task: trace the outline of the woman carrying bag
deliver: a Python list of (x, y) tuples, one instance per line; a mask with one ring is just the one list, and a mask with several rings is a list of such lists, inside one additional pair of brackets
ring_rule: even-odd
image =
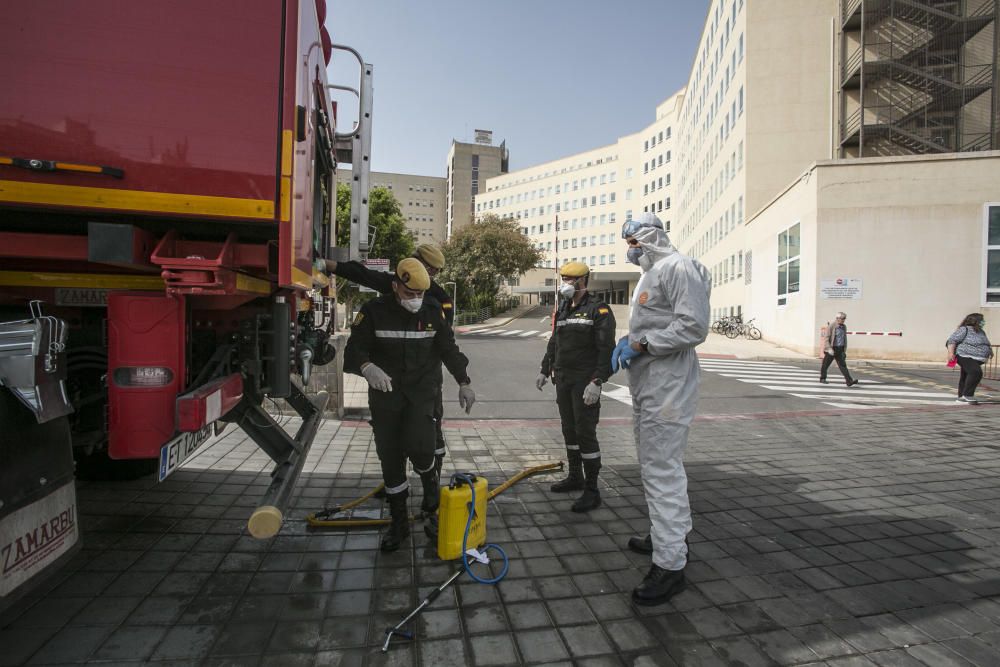
[(961, 369), (958, 387), (958, 397), (957, 402), (969, 404), (979, 404), (974, 397), (975, 391), (983, 376), (982, 365), (993, 356), (992, 347), (983, 329), (986, 321), (981, 313), (973, 313), (966, 316), (956, 331), (947, 340), (948, 358), (949, 366), (957, 362)]

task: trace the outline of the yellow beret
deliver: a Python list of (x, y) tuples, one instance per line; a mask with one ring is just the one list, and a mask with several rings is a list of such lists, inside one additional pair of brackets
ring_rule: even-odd
[(439, 248), (431, 244), (421, 244), (416, 247), (415, 257), (419, 257), (426, 265), (436, 269), (442, 269), (445, 264), (445, 259), (443, 254)]
[(397, 264), (396, 273), (397, 279), (410, 289), (415, 290), (427, 290), (430, 286), (430, 277), (422, 263), (418, 260), (414, 258), (407, 258), (402, 260)]
[(590, 271), (587, 265), (581, 262), (570, 262), (563, 265), (560, 269), (560, 275), (563, 277), (579, 278), (588, 275)]

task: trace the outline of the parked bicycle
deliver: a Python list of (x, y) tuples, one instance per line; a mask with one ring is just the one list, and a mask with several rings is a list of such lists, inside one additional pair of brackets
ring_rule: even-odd
[(754, 318), (745, 323), (741, 322), (735, 325), (731, 326), (725, 331), (725, 335), (730, 339), (734, 339), (742, 335), (751, 340), (760, 340), (762, 336), (761, 332), (757, 327), (753, 325)]
[(730, 331), (742, 324), (742, 319), (741, 315), (733, 315), (731, 316), (724, 316), (716, 320), (712, 325), (711, 330), (716, 333), (728, 336)]

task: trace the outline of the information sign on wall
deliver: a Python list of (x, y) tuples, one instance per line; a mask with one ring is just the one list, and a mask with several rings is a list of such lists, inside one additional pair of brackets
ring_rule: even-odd
[(862, 279), (840, 278), (821, 280), (820, 297), (826, 299), (843, 299), (858, 300), (862, 298)]

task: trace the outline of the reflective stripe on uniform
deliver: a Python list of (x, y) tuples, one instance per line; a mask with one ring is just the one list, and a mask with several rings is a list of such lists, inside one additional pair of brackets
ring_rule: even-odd
[(434, 454), (437, 456), (442, 456), (446, 454), (446, 448), (442, 447), (441, 448), (435, 449)]
[(416, 339), (431, 338), (435, 336), (438, 331), (412, 331), (390, 330), (376, 330), (374, 335), (378, 338), (405, 339)]
[(586, 325), (591, 326), (594, 324), (593, 320), (572, 318), (574, 319), (561, 320), (556, 322), (556, 326), (558, 327), (566, 325)]
[(576, 451), (580, 450), (579, 446), (575, 445), (566, 445), (567, 450)]
[(415, 472), (419, 474), (427, 473), (435, 468), (435, 463), (432, 459), (431, 465), (426, 469), (421, 470), (414, 465), (413, 467)]
[(388, 495), (393, 495), (401, 493), (409, 489), (410, 486), (408, 481), (406, 481), (401, 484), (397, 486), (393, 487), (386, 487), (384, 492)]
[(587, 460), (600, 459), (601, 457), (600, 452), (591, 452), (589, 453), (581, 453), (581, 459)]

